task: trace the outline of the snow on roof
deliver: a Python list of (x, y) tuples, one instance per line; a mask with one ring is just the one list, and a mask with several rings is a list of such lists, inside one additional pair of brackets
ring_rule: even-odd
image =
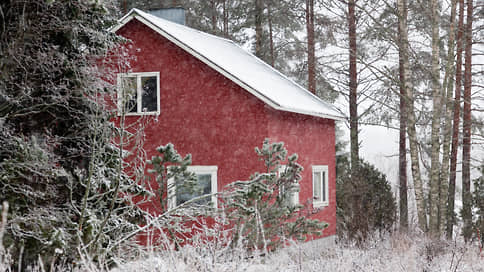
[(136, 19), (146, 25), (225, 76), (275, 109), (279, 110), (304, 114), (336, 120), (344, 120), (344, 116), (332, 105), (322, 100), (247, 51), (232, 41), (165, 20), (137, 9), (132, 9), (129, 13), (119, 20), (118, 24), (110, 30), (114, 32), (121, 28), (132, 19)]

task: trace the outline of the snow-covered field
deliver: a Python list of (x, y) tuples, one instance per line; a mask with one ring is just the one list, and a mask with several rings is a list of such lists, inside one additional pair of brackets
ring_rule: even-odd
[(479, 256), (479, 248), (476, 243), (466, 245), (460, 242), (432, 242), (424, 238), (393, 235), (382, 240), (376, 239), (367, 243), (362, 249), (352, 245), (338, 243), (332, 246), (302, 245), (294, 245), (265, 256), (246, 256), (240, 252), (217, 251), (210, 248), (201, 248), (185, 247), (179, 251), (161, 252), (155, 253), (145, 259), (123, 264), (111, 272), (132, 271), (232, 271), (394, 271), (484, 271), (484, 255)]

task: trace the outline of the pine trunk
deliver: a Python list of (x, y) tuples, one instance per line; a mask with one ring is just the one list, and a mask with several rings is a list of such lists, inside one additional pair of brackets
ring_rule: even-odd
[(454, 210), (455, 198), (455, 187), (456, 175), (457, 157), (459, 142), (460, 106), (461, 91), (462, 83), (462, 63), (464, 20), (464, 0), (459, 0), (459, 17), (457, 37), (456, 42), (457, 42), (456, 61), (456, 71), (455, 80), (456, 78), (455, 96), (453, 104), (453, 114), (452, 143), (450, 165), (449, 187), (447, 209), (447, 222), (446, 235), (447, 239), (452, 239), (453, 235), (453, 226), (455, 222), (455, 214)]
[(228, 13), (227, 0), (223, 0), (223, 31), (224, 37), (228, 38), (229, 37), (228, 24)]
[(128, 4), (127, 6), (127, 0), (123, 0), (122, 2), (122, 6), (123, 14), (126, 14), (128, 10), (127, 9)]
[(439, 226), (442, 231), (445, 227), (445, 223), (447, 216), (447, 205), (449, 188), (448, 184), (449, 174), (450, 143), (451, 143), (453, 103), (452, 99), (454, 84), (455, 57), (454, 53), (455, 45), (455, 28), (456, 6), (457, 0), (451, 0), (451, 13), (449, 29), (448, 52), (447, 57), (447, 61), (444, 79), (444, 84), (443, 88), (446, 90), (445, 101), (445, 121), (443, 139), (443, 153), (441, 173), (441, 185), (440, 202), (439, 215), (440, 221)]
[[(400, 104), (399, 108), (400, 112), (399, 151), (399, 212), (400, 216), (399, 220), (400, 224), (400, 230), (404, 232), (408, 231), (408, 220), (407, 179), (406, 138), (406, 131), (407, 123), (405, 110), (406, 106), (405, 100), (406, 96), (405, 87), (404, 83), (406, 82), (403, 66), (404, 61), (402, 52), (399, 49), (399, 69), (400, 91)], [(402, 31), (401, 27), (398, 27), (399, 39), (399, 44), (402, 44), (400, 32)], [(399, 18), (399, 24), (402, 19), (403, 18)], [(403, 16), (406, 17), (406, 14)]]
[(355, 173), (359, 162), (359, 152), (358, 129), (357, 97), (357, 69), (356, 56), (357, 52), (356, 35), (356, 19), (355, 12), (356, 0), (348, 0), (348, 16), (349, 38), (349, 86), (350, 128), (351, 162), (352, 172)]
[(440, 56), (439, 43), (439, 35), (440, 15), (438, 10), (439, 6), (438, 0), (431, 0), (432, 20), (432, 66), (431, 70), (432, 78), (433, 114), (432, 116), (431, 137), (431, 157), (430, 184), (429, 201), (430, 205), (429, 214), (429, 220), (430, 224), (429, 229), (431, 235), (438, 238), (440, 236), (439, 217), (439, 207), (440, 201), (439, 197), (440, 191), (440, 168), (441, 170), (439, 154), (440, 156), (440, 126), (441, 114), (442, 98), (440, 80), (440, 67), (439, 60)]
[(271, 13), (272, 4), (271, 0), (269, 0), (267, 4), (268, 17), (269, 33), (270, 51), (270, 56), (271, 66), (274, 67), (275, 65), (274, 46), (273, 39), (273, 35), (272, 16), (272, 11)]
[(262, 46), (262, 39), (263, 33), (262, 23), (263, 11), (262, 0), (255, 0), (255, 40), (255, 55), (261, 59), (263, 59)]
[(306, 0), (306, 22), (307, 34), (308, 66), (308, 90), (314, 94), (316, 94), (315, 59), (315, 50), (314, 27), (314, 0)]
[(472, 200), (472, 196), (470, 190), (470, 169), (471, 135), (471, 95), (472, 73), (471, 69), (472, 67), (472, 24), (473, 4), (473, 0), (467, 0), (467, 18), (465, 35), (465, 60), (464, 83), (464, 90), (463, 125), (463, 140), (462, 173), (462, 199), (463, 201), (462, 216), (464, 224), (463, 231), (463, 235), (466, 242), (470, 240), (472, 235), (472, 214), (471, 210)]
[(212, 34), (217, 34), (217, 18), (216, 13), (217, 13), (215, 0), (211, 0), (210, 2), (211, 8), (211, 18), (212, 30)]
[(404, 75), (405, 81), (400, 83), (404, 86), (406, 95), (406, 111), (408, 124), (407, 131), (409, 137), (411, 161), (411, 167), (414, 186), (418, 218), (418, 225), (422, 231), (427, 231), (427, 223), (425, 209), (425, 201), (423, 193), (423, 189), (420, 170), (418, 154), (418, 145), (416, 133), (416, 117), (414, 107), (413, 85), (410, 79), (410, 75), (408, 49), (409, 45), (408, 40), (407, 13), (407, 4), (405, 0), (398, 0), (398, 12), (400, 20), (399, 22), (400, 34), (400, 40), (399, 49), (402, 55)]

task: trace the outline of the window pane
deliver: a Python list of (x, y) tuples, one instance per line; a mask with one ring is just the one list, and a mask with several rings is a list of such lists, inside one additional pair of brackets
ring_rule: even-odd
[(142, 91), (142, 111), (150, 112), (157, 111), (157, 77), (155, 76), (151, 76), (149, 77), (142, 77), (141, 79)]
[(289, 196), (290, 201), (290, 205), (293, 206), (298, 205), (299, 203), (299, 196), (298, 198), (299, 190), (299, 186), (295, 184), (290, 194), (290, 198)]
[(137, 88), (136, 77), (123, 77), (122, 80), (122, 95), (121, 99), (123, 107), (125, 112), (137, 112)]
[(313, 172), (313, 201), (316, 202), (320, 202), (322, 201), (321, 192), (321, 174), (323, 173), (319, 172)]
[[(197, 197), (207, 194), (211, 194), (211, 174), (202, 174), (197, 176), (197, 185), (193, 188), (183, 188), (183, 186), (177, 186), (176, 193), (176, 204), (177, 206), (190, 200)], [(208, 197), (197, 201), (194, 203), (201, 205), (205, 205), (210, 203), (211, 199), (212, 198)]]
[(184, 187), (183, 185), (179, 186), (181, 184), (177, 184), (176, 189), (176, 204), (177, 206), (184, 203), (197, 196), (195, 190), (191, 190), (192, 188), (189, 189)]
[(324, 172), (321, 172), (322, 176), (322, 198), (323, 202), (326, 202), (327, 201), (326, 196), (326, 181), (325, 177)]
[(210, 194), (211, 192), (211, 174), (203, 174), (201, 175), (197, 175), (197, 178), (199, 186), (202, 188), (203, 194)]

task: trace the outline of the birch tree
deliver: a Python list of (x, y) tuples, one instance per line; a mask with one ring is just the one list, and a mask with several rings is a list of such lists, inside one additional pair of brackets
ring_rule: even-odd
[(441, 187), (440, 200), (439, 215), (440, 219), (439, 226), (441, 230), (446, 229), (446, 220), (449, 220), (448, 215), (447, 206), (449, 201), (450, 185), (450, 181), (448, 184), (449, 176), (450, 154), (450, 146), (452, 135), (452, 120), (454, 108), (453, 94), (454, 84), (455, 58), (454, 49), (455, 51), (455, 27), (456, 9), (457, 1), (453, 0), (451, 2), (451, 11), (449, 28), (448, 32), (449, 34), (447, 58), (443, 87), (445, 91), (445, 106), (443, 138), (443, 146), (442, 148), (443, 152), (441, 174)]
[(441, 103), (440, 68), (440, 51), (439, 46), (440, 38), (439, 33), (440, 21), (439, 4), (438, 0), (431, 0), (431, 11), (432, 33), (432, 65), (431, 69), (432, 79), (432, 91), (433, 109), (431, 135), (431, 163), (430, 184), (429, 201), (430, 205), (429, 212), (429, 217), (430, 221), (429, 230), (434, 237), (438, 237), (440, 232), (439, 227), (439, 210), (440, 200), (439, 196), (440, 186), (440, 137)]
[(408, 5), (405, 0), (398, 0), (397, 4), (399, 19), (399, 32), (400, 36), (399, 45), (399, 53), (402, 57), (403, 71), (405, 81), (399, 83), (405, 89), (406, 111), (408, 124), (407, 131), (409, 139), (411, 160), (411, 167), (414, 184), (415, 195), (417, 208), (418, 224), (421, 230), (426, 231), (427, 229), (427, 224), (426, 209), (421, 175), (419, 162), (417, 134), (416, 129), (416, 118), (414, 104), (414, 95), (413, 86), (410, 77), (411, 74), (409, 68), (409, 55), (408, 28), (407, 23)]

